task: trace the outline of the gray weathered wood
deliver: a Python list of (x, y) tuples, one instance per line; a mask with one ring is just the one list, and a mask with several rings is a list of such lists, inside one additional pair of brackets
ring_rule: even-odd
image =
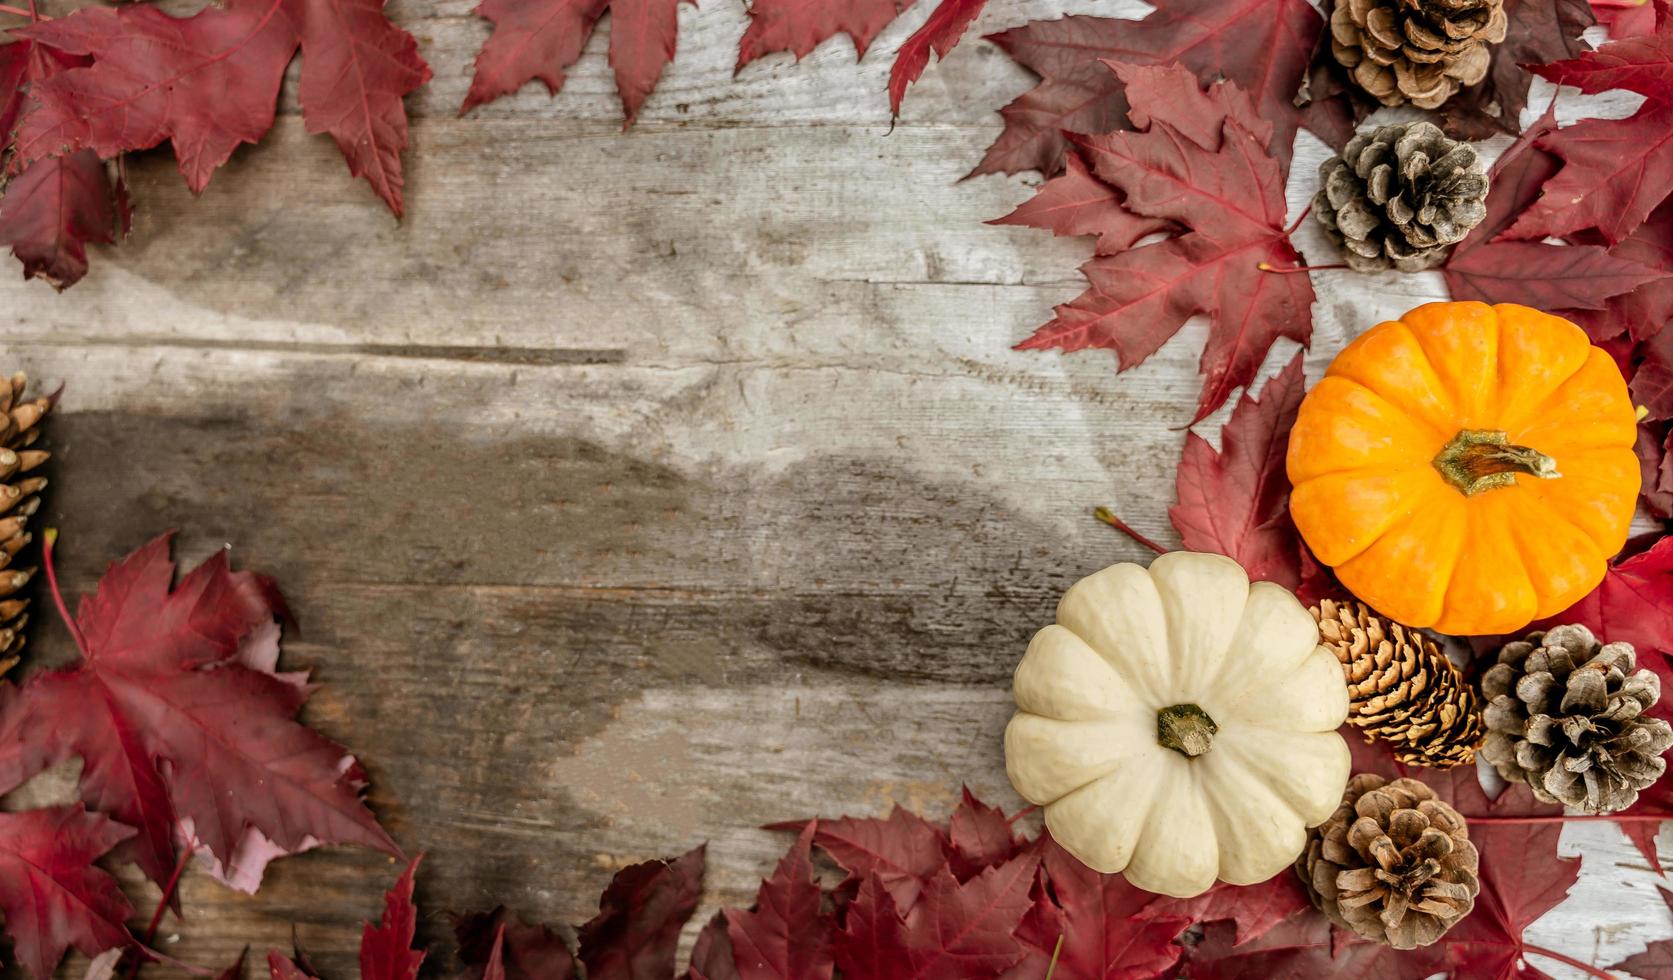
[[(90, 588), (103, 564), (171, 526), (191, 559), (231, 541), (237, 562), (278, 576), (305, 629), (287, 642), (286, 665), (312, 666), (323, 685), (306, 717), (359, 752), (373, 775), (372, 803), (405, 848), (429, 852), (419, 891), (439, 974), (449, 951), (444, 911), (508, 903), (533, 918), (582, 922), (614, 867), (711, 841), (706, 906), (746, 903), (785, 842), (757, 825), (798, 815), (883, 812), (891, 801), (944, 814), (962, 782), (1013, 808), (999, 753), (1010, 669), (1067, 584), (1102, 565), (1145, 555), (1088, 517), (1102, 503), (1163, 542), (1203, 330), (1192, 325), (1142, 367), (1118, 378), (1108, 355), (1021, 354), (1009, 348), (1076, 291), (1087, 244), (982, 224), (1026, 198), (1032, 177), (959, 180), (999, 129), (994, 109), (1029, 84), (995, 47), (971, 38), (910, 93), (904, 120), (890, 132), (883, 86), (892, 51), (926, 13), (909, 11), (857, 66), (847, 40), (731, 73), (744, 14), (737, 0), (681, 9), (680, 53), (634, 129), (622, 134), (601, 30), (556, 100), (538, 87), (456, 118), (484, 25), (466, 0), (395, 0), (391, 14), (415, 32), (438, 77), (414, 98), (408, 220), (397, 226), (325, 139), (305, 135), (288, 86), (279, 125), (193, 199), (161, 153), (131, 162), (139, 216), (130, 242), (96, 251), (89, 279), (61, 297), (38, 283), (0, 282), (5, 364), (69, 387), (51, 434), (58, 449), (51, 502), (70, 591)], [(329, 976), (352, 976), (358, 928), (398, 869), (381, 856), (338, 848), (280, 862), (257, 897), (238, 896), (192, 873), (166, 951), (204, 966), (290, 942), (291, 924)], [(1530, 930), (1530, 940), (1606, 965), (1673, 931), (1648, 869), (1610, 826), (1567, 827), (1564, 848), (1587, 859), (1573, 898)], [(1437, 277), (1321, 274), (1311, 376), (1360, 329), (1443, 293)], [(1143, 13), (1134, 0), (996, 0), (977, 26), (988, 31), (1063, 12)], [(1290, 188), (1294, 210), (1309, 198), (1322, 146), (1304, 134)], [(40, 658), (66, 656), (63, 632), (41, 627)], [(147, 913), (155, 890), (128, 882)], [(1309, 224), (1303, 247), (1329, 254)]]

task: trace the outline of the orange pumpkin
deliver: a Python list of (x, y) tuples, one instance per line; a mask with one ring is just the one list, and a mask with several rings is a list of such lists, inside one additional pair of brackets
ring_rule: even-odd
[(1637, 422), (1624, 379), (1612, 358), (1569, 321), (1522, 306), (1456, 302), (1428, 304), (1372, 328), (1343, 350), (1301, 404), (1288, 449), (1292, 518), (1311, 549), (1354, 594), (1394, 621), (1453, 634), (1504, 633), (1564, 610), (1600, 584), (1608, 561), (1624, 544), (1636, 506), (1641, 474), (1634, 450)]

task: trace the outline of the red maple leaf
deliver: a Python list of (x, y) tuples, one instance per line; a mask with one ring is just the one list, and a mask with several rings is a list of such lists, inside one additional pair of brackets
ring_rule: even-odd
[(1642, 36), (1655, 33), (1655, 10), (1650, 2), (1638, 2), (1633, 4), (1599, 3), (1592, 6), (1598, 22), (1606, 27), (1612, 40)]
[[(742, 980), (734, 961), (725, 909), (716, 913), (699, 933), (693, 945), (690, 964), (685, 980)], [(545, 980), (538, 976), (529, 980)], [(566, 978), (558, 977), (553, 980), (566, 980)]]
[(1527, 104), (1532, 77), (1528, 67), (1576, 56), (1588, 48), (1581, 34), (1596, 21), (1587, 0), (1505, 0), (1504, 9), (1509, 23), (1505, 40), (1491, 47), (1491, 63), (1487, 77), (1479, 84), (1460, 91), (1443, 109), (1445, 127), (1453, 136), (1473, 140), (1485, 139), (1499, 132), (1515, 134), (1521, 129), (1520, 116)]
[(947, 853), (948, 865), (961, 883), (989, 868), (1006, 863), (1016, 856), (1025, 845), (1014, 836), (1011, 822), (999, 808), (989, 806), (975, 797), (968, 787), (963, 787), (961, 800), (950, 817)]
[(0, 910), (17, 959), (38, 980), (50, 978), (66, 950), (72, 946), (89, 957), (133, 942), (123, 923), (134, 911), (113, 878), (93, 865), (94, 861), (132, 834), (132, 830), (76, 805), (0, 814)]
[(1207, 892), (1190, 899), (1159, 898), (1140, 914), (1140, 918), (1178, 916), (1197, 923), (1211, 923), (1230, 920), (1235, 927), (1235, 942), (1240, 945), (1258, 939), (1292, 916), (1310, 909), (1311, 905), (1296, 875), (1288, 869), (1265, 882), (1244, 886), (1219, 882)]
[(268, 964), (270, 980), (318, 980), (320, 979), (305, 971), (292, 960), (276, 950), (268, 952)]
[[(915, 814), (896, 805), (886, 819), (842, 817), (836, 820), (819, 820), (814, 842), (848, 873), (851, 881), (877, 877), (890, 894), (896, 909), (907, 910), (916, 904), (923, 882), (947, 865), (947, 839), (945, 831)], [(801, 831), (807, 824), (801, 821), (770, 825), (767, 829)]]
[(877, 34), (911, 4), (913, 0), (847, 0), (838, 4), (819, 0), (756, 0), (749, 5), (750, 23), (739, 43), (738, 68), (769, 53), (788, 51), (798, 59), (809, 53), (822, 42), (838, 33), (848, 34), (861, 58)]
[(1673, 49), (1673, 16), (1665, 4), (1658, 7), (1655, 35), (1611, 42), (1594, 52), (1534, 69), (1551, 80), (1578, 86), (1588, 94), (1621, 88), (1649, 96), (1648, 101), (1627, 119), (1588, 119), (1539, 137), (1538, 146), (1562, 159), (1563, 168), (1545, 184), (1544, 192), (1505, 233), (1507, 237), (1529, 239), (1559, 237), (1594, 227), (1610, 246), (1626, 238), (1666, 199), (1673, 180), (1673, 72), (1668, 66), (1668, 50)]
[(1168, 512), (1186, 550), (1220, 553), (1239, 561), (1253, 580), (1273, 581), (1293, 591), (1302, 585), (1300, 555), (1303, 544), (1287, 513), (1290, 487), (1285, 465), (1290, 432), (1306, 387), (1300, 353), (1264, 387), (1258, 399), (1245, 392), (1222, 431), (1219, 452), (1197, 433), (1188, 434), (1176, 480), (1177, 503)]
[(847, 913), (846, 928), (835, 935), (835, 958), (845, 980), (925, 980), (929, 978), (990, 976), (1007, 969), (1020, 960), (1025, 952), (1013, 934), (1030, 905), (1029, 896), (1039, 859), (1030, 854), (986, 871), (961, 885), (945, 867), (927, 880), (921, 901), (903, 916), (879, 875), (868, 873)]
[(1641, 473), (1641, 502), (1654, 517), (1664, 521), (1673, 519), (1673, 463), (1669, 462), (1668, 443), (1673, 440), (1673, 430), (1664, 424), (1647, 420), (1640, 423), (1635, 449), (1640, 461)]
[(1123, 79), (1113, 76), (1100, 65), (1102, 59), (1137, 65), (1182, 65), (1206, 85), (1225, 78), (1249, 93), (1257, 106), (1254, 115), (1274, 126), (1269, 148), (1285, 171), (1302, 114), (1294, 102), (1325, 22), (1307, 0), (1160, 0), (1155, 11), (1138, 21), (1079, 16), (1031, 23), (990, 37), (1014, 59), (1040, 76), (1041, 83), (1000, 110), (1006, 126), (972, 174), (1039, 170), (1050, 176), (1060, 170), (1068, 146), (1065, 133), (1097, 134), (1125, 127), (1128, 104)]
[(1623, 89), (1636, 92), (1649, 98), (1665, 100), (1673, 96), (1673, 34), (1666, 19), (1673, 8), (1666, 0), (1642, 5), (1653, 13), (1655, 30), (1647, 34), (1628, 38), (1617, 37), (1597, 50), (1584, 52), (1568, 60), (1532, 67), (1535, 73), (1555, 83), (1577, 87), (1587, 94), (1596, 94), (1613, 89)]
[[(1642, 358), (1632, 372), (1629, 387), (1633, 401), (1647, 410), (1647, 418), (1656, 420), (1673, 418), (1673, 330), (1662, 329), (1641, 345), (1639, 352)], [(1641, 290), (1645, 293), (1660, 292), (1660, 290)]]
[(1557, 129), (1550, 108), (1499, 157), (1489, 172), (1490, 192), (1485, 219), (1453, 250), (1442, 270), (1453, 299), (1492, 303), (1513, 302), (1549, 309), (1605, 310), (1613, 297), (1627, 294), (1648, 283), (1666, 283), (1670, 272), (1634, 261), (1631, 248), (1619, 255), (1598, 244), (1553, 245), (1541, 242), (1496, 240), (1537, 198), (1540, 190), (1561, 167), (1561, 162), (1540, 147), (1540, 141)]
[(609, 57), (628, 126), (632, 123), (676, 51), (678, 0), (484, 0), (474, 12), (495, 24), (494, 31), (477, 56), (472, 84), (460, 109), (461, 113), (515, 91), (531, 80), (540, 79), (553, 96), (561, 90), (565, 72), (579, 57), (598, 20), (608, 10), (612, 14)]
[[(1625, 334), (1634, 340), (1643, 341), (1657, 335), (1673, 316), (1673, 289), (1663, 279), (1650, 288), (1638, 288), (1609, 298), (1601, 310), (1583, 310), (1565, 311), (1565, 315), (1585, 328), (1594, 341), (1605, 341)], [(1638, 229), (1609, 250), (1611, 255), (1666, 274), (1673, 274), (1673, 199), (1664, 202)], [(1602, 244), (1601, 236), (1590, 234), (1573, 239), (1579, 244)]]
[(754, 911), (726, 910), (734, 962), (741, 980), (830, 980), (833, 964), (830, 945), (831, 921), (821, 912), (822, 892), (812, 873), (810, 850), (818, 821), (810, 822), (777, 866), (773, 876), (760, 884)]
[[(175, 567), (169, 556), (171, 535), (163, 535), (109, 568), (94, 595), (83, 599), (73, 631), (82, 657), (70, 666), (33, 675), (4, 713), (17, 727), (17, 737), (0, 744), (0, 784), (12, 785), (48, 766), (75, 756), (84, 760), (79, 786), (86, 803), (139, 830), (120, 852), (160, 884), (174, 867), (177, 824), (189, 824), (192, 844), (204, 846), (224, 867), (237, 868), (246, 849), (259, 842), (290, 852), (317, 843), (347, 842), (400, 853), (359, 798), (364, 779), (343, 747), (293, 720), (309, 692), (296, 679), (248, 665), (265, 657), (242, 646), (254, 636), (276, 645), (275, 614), (286, 614), (272, 580), (246, 572), (231, 573), (223, 550), (184, 576), (171, 592)], [(44, 558), (56, 598), (49, 539)]]
[(1310, 909), (1285, 920), (1256, 940), (1238, 943), (1235, 927), (1227, 923), (1209, 923), (1201, 941), (1189, 947), (1181, 975), (1192, 980), (1244, 980), (1257, 977), (1263, 980), (1314, 980), (1325, 977), (1351, 977), (1357, 980), (1423, 980), (1443, 971), (1444, 952), (1435, 946), (1402, 952), (1383, 945), (1362, 940), (1342, 930), (1333, 929), (1325, 917)]
[[(417, 910), (413, 902), (414, 880), (417, 867), (422, 859), (422, 854), (412, 860), (384, 897), (385, 908), (382, 919), (377, 925), (367, 922), (363, 927), (359, 958), (360, 980), (416, 980), (419, 968), (425, 958), (424, 951), (411, 948), (416, 931)], [(317, 980), (312, 971), (276, 950), (268, 953), (268, 964), (271, 980)], [(499, 980), (505, 980), (502, 969)]]
[(892, 115), (898, 116), (901, 104), (908, 86), (919, 79), (927, 65), (932, 49), (938, 60), (945, 58), (985, 6), (987, 0), (941, 0), (923, 25), (903, 42), (892, 65), (888, 87)]
[[(110, 244), (127, 231), (131, 217), (124, 193), (113, 187), (103, 162), (92, 151), (80, 151), (33, 163), (7, 181), (0, 203), (0, 247), (10, 247), (23, 266), (25, 278), (40, 277), (59, 289), (68, 288), (87, 274), (86, 246), (89, 242)], [(0, 46), (0, 134), (10, 134), (27, 111), (31, 86), (64, 70), (87, 65), (88, 59), (68, 55), (23, 38)]]
[(1665, 658), (1673, 653), (1673, 535), (1659, 539), (1648, 549), (1612, 563), (1599, 586), (1573, 606), (1561, 613), (1529, 626), (1530, 630), (1572, 623), (1584, 624), (1603, 642), (1628, 642), (1636, 648), (1641, 665), (1656, 669), (1663, 674), (1664, 682), (1673, 682), (1673, 674), (1668, 671)]
[(459, 945), (458, 956), (467, 969), (462, 977), (471, 980), (486, 980), (487, 966), (498, 952), (502, 975), (510, 980), (571, 980), (575, 975), (575, 963), (572, 953), (561, 937), (544, 925), (529, 925), (501, 905), (490, 912), (457, 917), (454, 924), (455, 936)]
[(1176, 237), (1093, 259), (1081, 267), (1092, 287), (1056, 312), (1056, 318), (1017, 346), (1021, 349), (1113, 349), (1122, 371), (1141, 364), (1198, 312), (1210, 316), (1210, 333), (1198, 368), (1206, 376), (1193, 423), (1222, 406), (1234, 389), (1249, 383), (1279, 336), (1305, 344), (1311, 336), (1311, 305), (1315, 297), (1308, 276), (1268, 273), (1261, 267), (1292, 268), (1302, 260), (1287, 238), (1283, 174), (1267, 149), (1274, 135), (1244, 94), (1229, 82), (1202, 91), (1186, 69), (1111, 65), (1126, 84), (1132, 120), (1142, 131), (1075, 138), (1097, 176), (1125, 194), (1125, 207), (1138, 214), (1175, 223), (1188, 230)]
[(1561, 815), (1561, 807), (1537, 803), (1525, 784), (1514, 784), (1490, 802), (1473, 767), (1460, 767), (1452, 770), (1423, 772), (1420, 777), (1466, 817), (1470, 839), (1479, 853), (1481, 889), (1471, 913), (1442, 937), (1448, 959), (1459, 977), (1508, 980), (1522, 975), (1524, 954), (1537, 951), (1523, 941), (1523, 930), (1564, 899), (1579, 875), (1581, 859), (1559, 857), (1560, 822), (1521, 823), (1497, 821)]
[(676, 950), (682, 926), (692, 914), (701, 896), (705, 864), (705, 847), (701, 845), (677, 859), (650, 861), (630, 866), (617, 873), (601, 897), (598, 914), (579, 929), (579, 959), (585, 964), (588, 980), (637, 980), (644, 977), (672, 977)]
[(1093, 872), (1043, 833), (1040, 848), (1044, 880), (1050, 889), (1036, 889), (1035, 901), (1015, 935), (1027, 948), (1027, 965), (1033, 973), (1043, 976), (1055, 960), (1054, 980), (1107, 980), (1111, 978), (1164, 976), (1179, 960), (1182, 950), (1173, 941), (1193, 920), (1182, 910), (1157, 912), (1158, 896), (1135, 888), (1119, 875)]
[(68, 54), (93, 58), (93, 65), (66, 70), (32, 87), (41, 105), (24, 119), (15, 139), (14, 171), (43, 158), (86, 148), (105, 158), (171, 141), (189, 188), (198, 193), (241, 142), (256, 143), (271, 127), (283, 74), (300, 46), (303, 53), (300, 93), (305, 124), (310, 133), (331, 133), (354, 175), (364, 177), (398, 217), (403, 211), (401, 152), (407, 143), (407, 122), (402, 99), (431, 77), (412, 36), (386, 20), (380, 0), (231, 0), (223, 7), (208, 7), (187, 18), (175, 18), (149, 6), (79, 10), (69, 16), (18, 30), (18, 34)]
[(1091, 173), (1078, 153), (1066, 152), (1064, 172), (1040, 185), (1033, 196), (1007, 215), (987, 222), (996, 225), (1018, 225), (1050, 231), (1058, 237), (1097, 235), (1096, 255), (1113, 255), (1129, 248), (1148, 234), (1178, 230), (1172, 221), (1137, 214), (1124, 206), (1125, 195)]
[(412, 860), (394, 885), (385, 895), (385, 910), (381, 922), (375, 926), (369, 922), (364, 925), (359, 955), (361, 980), (415, 980), (425, 956), (424, 951), (411, 948), (416, 931), (417, 911), (413, 903), (414, 879), (422, 854)]
[(507, 980), (507, 975), (505, 963), (504, 936), (504, 930), (503, 925), (495, 934), (490, 953), (482, 972), (483, 980)]

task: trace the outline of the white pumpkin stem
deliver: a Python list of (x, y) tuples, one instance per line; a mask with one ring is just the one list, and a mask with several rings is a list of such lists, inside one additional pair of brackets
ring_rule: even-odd
[(1158, 743), (1189, 757), (1200, 756), (1209, 751), (1218, 728), (1212, 718), (1196, 704), (1183, 703), (1158, 710)]

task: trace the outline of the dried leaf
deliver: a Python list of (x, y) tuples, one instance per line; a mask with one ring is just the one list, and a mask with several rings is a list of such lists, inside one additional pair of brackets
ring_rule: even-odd
[(1028, 948), (1028, 960), (1041, 976), (1057, 956), (1053, 980), (1103, 980), (1107, 978), (1164, 976), (1179, 960), (1182, 950), (1173, 941), (1193, 920), (1181, 910), (1156, 911), (1157, 896), (1131, 886), (1121, 875), (1092, 872), (1047, 835), (1042, 835), (1041, 861), (1048, 890), (1038, 888), (1035, 901), (1016, 935)]
[[(814, 844), (823, 850), (850, 875), (850, 881), (876, 876), (889, 892), (896, 908), (903, 911), (911, 909), (917, 901), (923, 882), (947, 864), (947, 839), (944, 831), (915, 814), (896, 805), (886, 819), (845, 817), (818, 821)], [(772, 824), (768, 829), (802, 831), (805, 823)]]
[(414, 877), (422, 855), (412, 860), (394, 885), (385, 895), (385, 910), (381, 922), (375, 926), (368, 922), (363, 928), (359, 959), (361, 980), (416, 980), (420, 966), (425, 958), (425, 952), (411, 948), (416, 931), (417, 911), (413, 903)]
[(94, 595), (83, 600), (77, 620), (85, 645), (82, 658), (70, 666), (33, 675), (6, 711), (19, 735), (0, 744), (0, 784), (14, 785), (41, 769), (78, 755), (83, 761), (81, 796), (140, 832), (118, 850), (160, 884), (174, 867), (176, 822), (189, 822), (192, 839), (228, 866), (237, 867), (253, 833), (287, 851), (315, 842), (352, 843), (400, 853), (362, 802), (363, 776), (343, 747), (293, 720), (309, 693), (293, 679), (252, 668), (239, 660), (243, 642), (286, 611), (272, 581), (248, 572), (231, 572), (223, 550), (186, 575), (170, 590), (176, 567), (169, 557), (171, 535), (163, 535), (109, 568)]
[(1034, 169), (1051, 176), (1060, 169), (1068, 146), (1065, 134), (1098, 134), (1125, 127), (1127, 106), (1123, 81), (1102, 70), (1102, 59), (1137, 65), (1182, 65), (1206, 85), (1225, 78), (1249, 93), (1256, 103), (1256, 115), (1275, 126), (1269, 149), (1285, 172), (1302, 115), (1294, 102), (1325, 21), (1306, 0), (1159, 0), (1153, 13), (1138, 21), (1081, 16), (1034, 22), (990, 38), (1042, 81), (1001, 110), (1006, 128), (972, 173), (1015, 172)]
[(987, 0), (942, 0), (924, 24), (903, 42), (892, 65), (888, 87), (892, 115), (898, 116), (901, 104), (908, 86), (919, 79), (927, 66), (930, 52), (934, 52), (938, 60), (945, 58), (985, 6)]
[(1028, 896), (1039, 860), (1032, 855), (1025, 855), (960, 884), (945, 867), (926, 882), (920, 905), (904, 918), (879, 876), (868, 874), (848, 911), (846, 928), (835, 936), (835, 958), (845, 980), (927, 980), (931, 978), (992, 976), (1018, 962), (1025, 952), (1013, 934), (1030, 905)]
[(240, 143), (256, 143), (271, 127), (284, 72), (300, 46), (304, 59), (300, 94), (306, 126), (311, 133), (330, 132), (343, 152), (353, 175), (364, 177), (398, 217), (403, 211), (401, 155), (408, 137), (403, 97), (430, 78), (412, 37), (386, 20), (380, 0), (231, 0), (223, 7), (210, 6), (187, 18), (174, 18), (150, 6), (81, 9), (68, 16), (17, 30), (17, 34), (72, 56), (92, 58), (94, 65), (64, 70), (32, 88), (41, 105), (24, 119), (16, 136), (13, 172), (43, 158), (85, 148), (105, 158), (171, 141), (189, 188), (199, 192)]
[(811, 821), (779, 863), (772, 877), (761, 883), (754, 911), (726, 910), (734, 962), (741, 980), (829, 980), (832, 974), (831, 921), (821, 912), (822, 894), (811, 868), (810, 851), (817, 823)]
[(50, 979), (67, 948), (73, 947), (91, 958), (110, 948), (129, 946), (132, 941), (123, 923), (134, 911), (113, 878), (92, 863), (132, 834), (131, 830), (75, 804), (13, 813), (0, 813), (0, 910), (17, 959), (37, 980)]
[(1542, 139), (1557, 129), (1549, 108), (1497, 161), (1489, 172), (1490, 184), (1486, 218), (1453, 250), (1442, 270), (1453, 299), (1493, 303), (1514, 302), (1549, 309), (1605, 310), (1613, 297), (1628, 293), (1648, 283), (1667, 283), (1670, 272), (1633, 261), (1630, 254), (1615, 254), (1600, 245), (1578, 244), (1565, 245), (1495, 240), (1536, 200), (1541, 189), (1562, 164), (1539, 146)]
[(573, 955), (561, 937), (543, 925), (529, 925), (501, 905), (489, 912), (457, 917), (454, 923), (455, 936), (459, 946), (458, 957), (467, 968), (462, 977), (466, 980), (485, 980), (487, 965), (496, 951), (500, 953), (502, 974), (509, 980), (571, 980), (576, 973)]
[(1520, 116), (1527, 104), (1532, 77), (1526, 66), (1540, 65), (1580, 54), (1588, 48), (1580, 35), (1596, 20), (1587, 0), (1504, 0), (1509, 29), (1505, 40), (1491, 48), (1491, 63), (1486, 80), (1457, 94), (1443, 109), (1443, 125), (1453, 136), (1473, 140), (1485, 139), (1499, 132), (1515, 134), (1520, 130)]
[[(60, 290), (74, 284), (87, 274), (87, 243), (113, 244), (130, 223), (125, 196), (117, 193), (102, 162), (94, 152), (83, 150), (32, 163), (10, 178), (0, 199), (0, 247), (9, 247), (22, 264), (25, 278), (42, 278)], [(62, 71), (87, 65), (88, 59), (64, 54), (24, 38), (0, 46), (0, 134), (10, 134), (29, 109), (27, 93), (32, 86)]]
[(1078, 153), (1066, 152), (1064, 173), (1040, 184), (1033, 197), (1004, 217), (990, 220), (988, 224), (1025, 226), (1050, 231), (1059, 237), (1097, 235), (1096, 255), (1112, 255), (1125, 250), (1149, 234), (1178, 230), (1171, 221), (1138, 215), (1124, 206), (1124, 195), (1092, 174)]
[(579, 959), (584, 963), (588, 980), (666, 980), (673, 975), (676, 948), (682, 926), (693, 913), (700, 898), (705, 867), (705, 846), (701, 845), (677, 859), (651, 861), (629, 866), (616, 874), (600, 899), (599, 913), (579, 929)]
[(1260, 267), (1289, 268), (1302, 261), (1286, 235), (1283, 179), (1279, 164), (1266, 150), (1274, 136), (1271, 124), (1256, 117), (1247, 97), (1228, 82), (1201, 92), (1184, 69), (1112, 66), (1130, 87), (1135, 122), (1145, 130), (1075, 138), (1096, 175), (1125, 194), (1125, 207), (1138, 214), (1179, 224), (1187, 230), (1180, 236), (1091, 260), (1081, 268), (1092, 286), (1073, 302), (1057, 307), (1057, 317), (1019, 345), (1019, 349), (1113, 349), (1122, 371), (1141, 364), (1198, 312), (1210, 316), (1210, 333), (1198, 368), (1206, 377), (1193, 422), (1220, 408), (1236, 388), (1248, 384), (1280, 336), (1305, 344), (1311, 336), (1312, 289), (1308, 276), (1264, 272)]
[(1176, 491), (1178, 502), (1168, 512), (1186, 550), (1220, 553), (1239, 561), (1253, 580), (1275, 582), (1293, 591), (1301, 585), (1300, 537), (1288, 515), (1290, 485), (1285, 466), (1290, 434), (1306, 386), (1299, 353), (1263, 389), (1258, 399), (1245, 392), (1222, 431), (1219, 452), (1197, 433), (1188, 434), (1177, 476)]
[(839, 33), (849, 35), (859, 57), (863, 57), (870, 43), (882, 29), (912, 4), (912, 0), (847, 0), (841, 3), (830, 3), (819, 0), (755, 0), (749, 7), (750, 23), (739, 43), (738, 68), (770, 53), (790, 52), (799, 60), (827, 39)]

